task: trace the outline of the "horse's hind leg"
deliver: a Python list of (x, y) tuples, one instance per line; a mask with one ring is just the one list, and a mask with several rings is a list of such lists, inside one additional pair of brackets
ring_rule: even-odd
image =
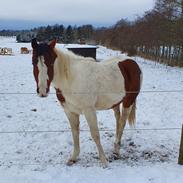
[(104, 168), (105, 167), (107, 166), (107, 161), (100, 141), (100, 136), (98, 127), (97, 122), (97, 118), (95, 109), (91, 108), (88, 108), (84, 110), (84, 114), (88, 123), (88, 124), (90, 128), (91, 135), (96, 144), (99, 154), (99, 157)]
[[(120, 106), (119, 105), (117, 106), (114, 108), (113, 107), (115, 117), (116, 119), (116, 134), (115, 138), (117, 139), (119, 135), (119, 128), (120, 120), (119, 122), (120, 118)], [(116, 143), (116, 140), (115, 141)], [(115, 147), (115, 144), (114, 145)], [(114, 153), (115, 153), (115, 152), (114, 151)]]
[(72, 155), (69, 160), (68, 159), (67, 165), (71, 165), (75, 163), (80, 152), (79, 137), (79, 115), (74, 113), (68, 112), (65, 111), (66, 114), (69, 120), (72, 132), (73, 139), (74, 145), (74, 149)]
[(116, 119), (116, 120), (118, 119), (116, 129), (116, 137), (114, 147), (114, 153), (117, 159), (118, 158), (120, 157), (120, 151), (121, 139), (123, 132), (124, 129), (126, 124), (127, 118), (128, 118), (131, 107), (127, 108), (122, 107), (122, 113), (119, 118)]

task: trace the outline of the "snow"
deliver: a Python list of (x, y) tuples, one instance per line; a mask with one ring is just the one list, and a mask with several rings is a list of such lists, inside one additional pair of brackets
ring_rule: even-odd
[[(38, 98), (35, 89), (35, 83), (32, 72), (31, 54), (25, 55), (20, 55), (20, 48), (24, 46), (31, 50), (30, 43), (16, 43), (15, 38), (10, 38), (0, 37), (0, 47), (9, 47), (13, 48), (14, 56), (0, 56), (0, 131), (42, 131), (42, 133), (0, 133), (0, 183), (55, 183), (66, 182), (70, 183), (95, 182), (117, 182), (129, 183), (133, 182), (140, 183), (160, 183), (164, 182), (169, 183), (179, 183), (183, 181), (183, 167), (177, 164), (180, 140), (181, 127), (183, 116), (182, 110), (183, 96), (182, 92), (141, 92), (137, 101), (137, 121), (135, 129), (130, 129), (128, 124), (123, 135), (121, 151), (122, 156), (120, 160), (110, 162), (108, 168), (104, 169), (100, 166), (95, 145), (88, 131), (81, 131), (80, 137), (81, 147), (81, 151), (80, 158), (76, 165), (69, 167), (65, 165), (66, 160), (68, 159), (73, 146), (68, 121), (54, 94), (54, 90), (52, 90), (48, 98)], [(144, 76), (142, 91), (183, 90), (183, 68), (165, 66), (151, 61), (136, 57), (135, 59), (143, 70)], [(112, 154), (115, 131), (115, 121), (112, 110), (97, 112), (100, 129), (101, 139), (106, 155), (109, 158)], [(118, 51), (114, 51), (100, 46), (97, 50), (97, 59), (101, 60), (113, 56), (122, 54)], [(84, 130), (89, 130), (85, 119), (82, 115), (80, 119), (81, 123), (80, 128)], [(147, 130), (150, 129), (158, 129), (160, 128), (177, 128), (172, 130)], [(65, 132), (45, 132), (43, 131), (66, 130)], [(66, 45), (57, 45), (62, 49)]]

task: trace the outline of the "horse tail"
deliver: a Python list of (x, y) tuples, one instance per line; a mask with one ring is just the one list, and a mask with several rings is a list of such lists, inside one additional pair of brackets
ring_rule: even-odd
[[(135, 100), (131, 106), (129, 107), (131, 108), (130, 112), (128, 116), (128, 121), (130, 126), (134, 126), (136, 121), (136, 98)], [(141, 89), (143, 78), (143, 74), (141, 71), (140, 78), (140, 87)]]
[(136, 115), (136, 100), (135, 100), (131, 107), (130, 113), (129, 113), (128, 117), (128, 121), (130, 126), (134, 126), (135, 125)]

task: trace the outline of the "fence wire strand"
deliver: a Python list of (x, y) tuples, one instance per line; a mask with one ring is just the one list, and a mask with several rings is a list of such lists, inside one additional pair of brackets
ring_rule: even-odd
[[(130, 91), (124, 92), (128, 94), (139, 93), (183, 93), (183, 90), (143, 90), (139, 91)], [(114, 94), (125, 93), (121, 91), (122, 92), (107, 92), (103, 91), (105, 92), (63, 92), (66, 94), (74, 94), (72, 95), (81, 94)], [(35, 92), (0, 92), (0, 95), (37, 95), (37, 93)], [(51, 92), (49, 94), (53, 95), (57, 94), (55, 93)], [(59, 93), (57, 93), (58, 94), (59, 96)]]
[[(40, 133), (60, 133), (71, 132), (71, 129), (66, 129), (62, 130), (31, 130), (15, 131), (0, 131), (0, 134), (23, 134)], [(172, 127), (174, 128), (138, 128), (124, 129), (124, 131), (166, 131), (177, 130), (181, 130), (181, 128), (176, 128)], [(115, 129), (99, 129), (100, 132), (115, 132)], [(90, 130), (88, 129), (80, 129), (80, 132), (90, 132)]]

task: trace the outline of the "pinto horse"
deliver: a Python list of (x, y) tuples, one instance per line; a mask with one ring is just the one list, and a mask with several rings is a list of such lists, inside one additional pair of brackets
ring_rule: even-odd
[(72, 154), (67, 163), (69, 166), (75, 163), (80, 152), (79, 137), (79, 115), (84, 114), (89, 126), (92, 137), (96, 144), (101, 162), (104, 167), (107, 166), (107, 161), (101, 144), (97, 120), (96, 110), (102, 110), (113, 109), (116, 120), (116, 134), (114, 146), (114, 153), (117, 159), (120, 155), (120, 149), (121, 139), (126, 122), (128, 118), (129, 125), (133, 125), (135, 121), (136, 98), (139, 93), (142, 80), (142, 72), (137, 63), (129, 57), (124, 56), (120, 58), (118, 57), (110, 59), (100, 63), (94, 62), (93, 58), (81, 57), (69, 51), (65, 52), (55, 47), (56, 45), (56, 40), (52, 40), (49, 44), (37, 43), (36, 39), (33, 39), (31, 43), (33, 50), (32, 60), (34, 77), (37, 84), (37, 92), (40, 97), (45, 97), (48, 95), (51, 82), (56, 91), (57, 97), (61, 104), (70, 123), (74, 145), (74, 149)]

